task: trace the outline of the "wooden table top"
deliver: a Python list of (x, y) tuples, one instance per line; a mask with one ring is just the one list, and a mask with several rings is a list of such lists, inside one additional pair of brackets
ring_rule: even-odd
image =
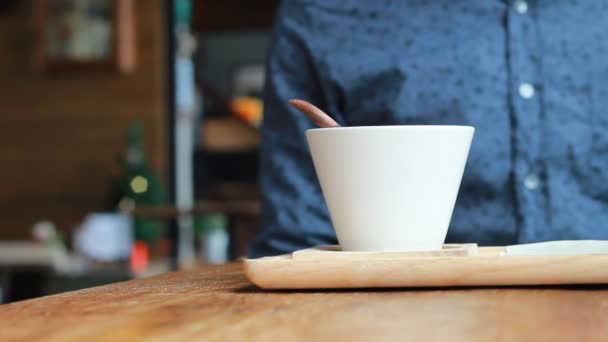
[(98, 340), (123, 341), (132, 339), (173, 340), (285, 341), (290, 340), (378, 340), (509, 341), (608, 341), (608, 287), (513, 288), (435, 289), (349, 291), (290, 291), (268, 292), (252, 287), (244, 277), (240, 263), (224, 266), (206, 267), (14, 303), (0, 306), (0, 340), (43, 340), (58, 341), (81, 340), (91, 341)]

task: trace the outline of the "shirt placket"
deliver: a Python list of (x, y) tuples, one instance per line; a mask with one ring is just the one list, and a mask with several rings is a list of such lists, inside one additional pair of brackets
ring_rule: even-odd
[(541, 240), (543, 231), (546, 231), (542, 197), (544, 185), (541, 178), (540, 149), (540, 127), (542, 86), (540, 78), (539, 62), (540, 54), (532, 3), (524, 0), (516, 0), (511, 2), (507, 17), (510, 77), (512, 118), (513, 124), (514, 181), (519, 210), (520, 224), (518, 234), (518, 240), (522, 242)]

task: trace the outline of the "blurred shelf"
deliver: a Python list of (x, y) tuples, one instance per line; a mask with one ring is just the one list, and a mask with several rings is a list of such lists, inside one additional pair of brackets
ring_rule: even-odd
[(220, 153), (225, 152), (229, 153), (234, 152), (256, 150), (260, 142), (260, 134), (258, 130), (235, 117), (228, 116), (226, 117), (214, 117), (206, 118), (203, 125), (201, 125), (201, 145), (204, 150), (208, 152)]
[(258, 200), (261, 196), (258, 184), (249, 182), (217, 182), (219, 183), (210, 184), (205, 187), (205, 198), (215, 200)]
[(131, 214), (135, 216), (168, 219), (184, 215), (196, 215), (203, 214), (222, 213), (226, 215), (230, 215), (252, 217), (259, 217), (261, 213), (261, 204), (259, 200), (210, 200), (198, 202), (191, 210), (181, 209), (169, 206), (140, 206), (135, 208)]
[(27, 241), (4, 241), (0, 243), (0, 266), (51, 266), (52, 264), (51, 251), (46, 244), (38, 243)]

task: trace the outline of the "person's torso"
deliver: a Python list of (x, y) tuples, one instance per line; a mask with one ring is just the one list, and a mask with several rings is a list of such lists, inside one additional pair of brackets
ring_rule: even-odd
[(315, 58), (325, 94), (343, 116), (339, 120), (348, 125), (437, 124), (467, 124), (477, 129), (449, 233), (452, 240), (468, 240), (486, 243), (575, 238), (608, 238), (608, 19), (608, 0), (591, 0), (578, 2), (543, 0), (525, 2), (445, 0), (425, 1), (312, 1), (310, 16), (314, 16), (314, 37), (306, 37)]

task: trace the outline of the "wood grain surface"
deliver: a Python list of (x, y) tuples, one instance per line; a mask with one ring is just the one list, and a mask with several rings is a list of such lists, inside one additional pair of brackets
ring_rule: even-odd
[(552, 287), (445, 289), (435, 289), (356, 291), (263, 291), (251, 286), (246, 280), (239, 263), (222, 267), (209, 267), (105, 286), (0, 306), (0, 340), (95, 341), (157, 340), (244, 341), (346, 341), (608, 341), (608, 287)]

